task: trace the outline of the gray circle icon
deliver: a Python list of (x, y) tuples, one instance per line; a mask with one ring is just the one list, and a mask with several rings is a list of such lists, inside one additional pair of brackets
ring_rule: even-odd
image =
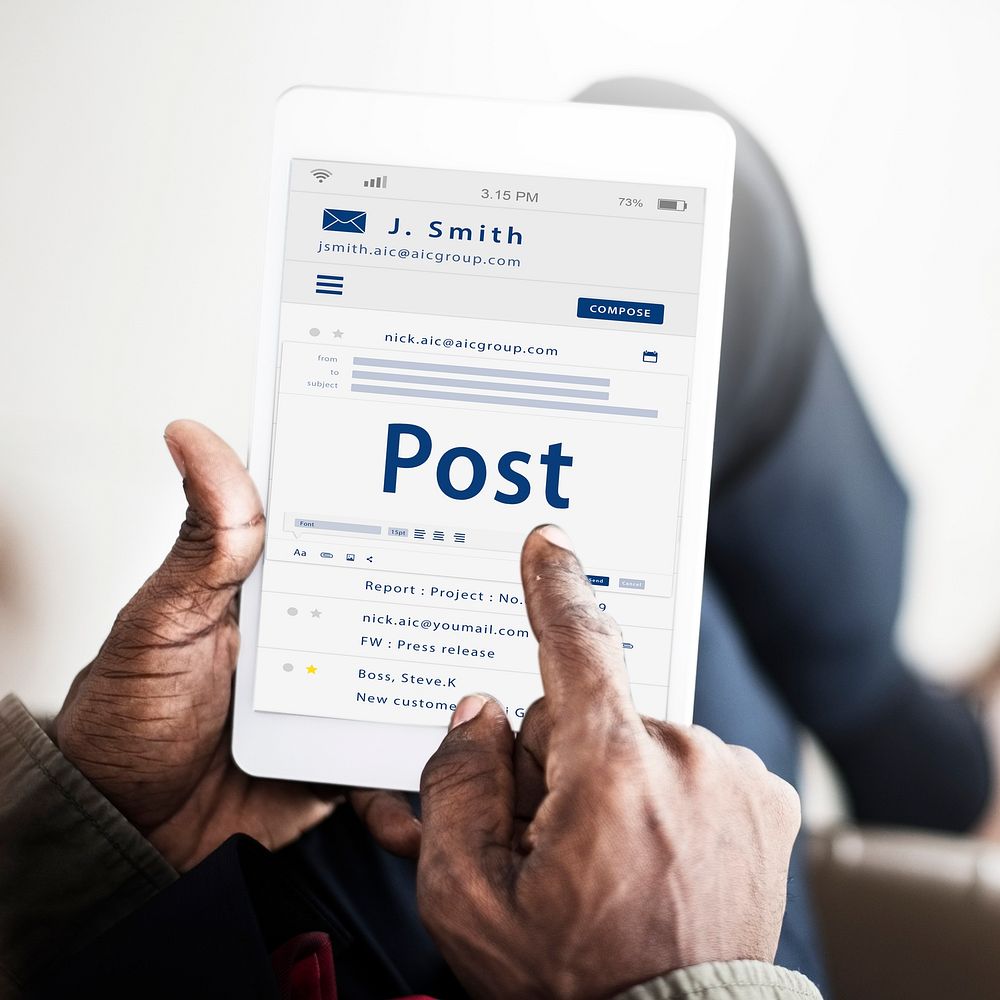
[(283, 671), (287, 673), (293, 671), (294, 666), (291, 662), (287, 662), (282, 665)]
[(317, 328), (311, 328), (309, 331), (309, 335), (313, 337), (318, 337), (321, 331)]
[(298, 609), (295, 607), (290, 607), (286, 610), (288, 615), (293, 617), (298, 614)]

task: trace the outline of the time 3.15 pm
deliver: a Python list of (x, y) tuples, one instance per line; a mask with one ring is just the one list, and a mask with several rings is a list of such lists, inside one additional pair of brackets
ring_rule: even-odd
[(539, 196), (538, 192), (504, 189), (497, 189), (481, 188), (481, 197), (483, 200), (500, 201), (513, 201), (525, 204), (537, 204), (539, 200)]

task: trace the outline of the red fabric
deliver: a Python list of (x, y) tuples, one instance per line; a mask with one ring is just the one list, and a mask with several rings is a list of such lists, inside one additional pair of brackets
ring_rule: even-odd
[(282, 1000), (338, 1000), (331, 943), (327, 934), (315, 932), (298, 935), (277, 948), (271, 953), (271, 960)]
[[(328, 934), (313, 932), (298, 935), (277, 948), (271, 953), (271, 961), (282, 1000), (338, 1000), (332, 949)], [(413, 995), (398, 1000), (434, 1000), (424, 995)]]

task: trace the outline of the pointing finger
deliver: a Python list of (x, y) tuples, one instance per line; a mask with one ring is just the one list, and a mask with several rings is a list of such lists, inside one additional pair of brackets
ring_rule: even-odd
[(594, 594), (566, 535), (552, 524), (536, 528), (528, 537), (522, 550), (521, 571), (529, 619), (539, 644), (539, 659), (548, 712), (552, 722), (551, 746), (553, 750), (563, 742), (576, 751), (605, 747), (610, 735), (638, 738), (642, 731), (640, 719), (632, 705), (619, 628), (613, 620), (598, 608)]

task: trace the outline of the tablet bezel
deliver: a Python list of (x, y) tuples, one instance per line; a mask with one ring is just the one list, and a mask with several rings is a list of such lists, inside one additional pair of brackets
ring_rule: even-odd
[[(663, 718), (689, 724), (693, 708), (716, 399), (736, 140), (728, 122), (712, 113), (578, 103), (522, 102), (304, 87), (284, 92), (277, 104), (269, 198), (262, 309), (249, 457), (249, 470), (265, 502), (269, 473), (290, 164), (293, 159), (370, 163), (398, 163), (418, 167), (698, 187), (706, 189), (703, 249), (685, 475), (680, 508), (683, 514), (668, 695)], [(258, 776), (368, 787), (416, 790), (424, 762), (439, 744), (446, 728), (335, 719), (255, 711), (253, 701), (262, 581), (262, 560), (244, 585), (241, 602), (241, 646), (234, 688), (233, 756), (243, 770)]]

